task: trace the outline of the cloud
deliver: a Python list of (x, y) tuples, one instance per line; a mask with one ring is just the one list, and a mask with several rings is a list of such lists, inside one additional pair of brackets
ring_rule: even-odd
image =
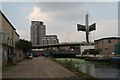
[[(96, 31), (94, 31), (90, 32), (90, 33), (89, 37), (90, 41), (94, 41), (94, 40), (106, 37), (113, 37), (118, 36), (118, 20), (99, 20), (101, 21), (96, 21), (96, 25), (97, 23), (96, 28), (97, 28)], [(69, 34), (69, 41), (72, 42), (79, 42), (86, 41), (86, 36), (85, 32), (80, 31), (78, 32), (75, 28), (74, 26), (73, 30), (69, 30), (69, 28), (67, 31), (66, 29), (66, 33), (63, 29), (63, 33), (59, 33), (59, 36), (62, 42), (65, 42), (65, 40), (68, 41), (68, 32)], [(67, 29), (67, 27), (65, 28)]]
[[(29, 40), (29, 35), (30, 34), (26, 33), (26, 31), (22, 29), (18, 29), (16, 30), (20, 36), (20, 38), (26, 39), (27, 37)], [(26, 35), (27, 35), (27, 36), (26, 37)]]
[(118, 20), (102, 20), (100, 21), (95, 22), (97, 23), (97, 29), (95, 33), (96, 35), (96, 39), (99, 38), (104, 37), (115, 36), (113, 37), (118, 36)]
[(23, 35), (25, 35), (25, 31), (19, 29), (15, 30), (22, 36)]
[(59, 20), (64, 21), (68, 20), (66, 21), (73, 20), (83, 19), (84, 16), (87, 12), (87, 10), (85, 6), (83, 5), (86, 3), (82, 3), (78, 2), (79, 3), (75, 2), (70, 3), (72, 2), (50, 2), (52, 3), (48, 2), (42, 2), (44, 3), (38, 2), (40, 3), (36, 3), (36, 6), (41, 8), (41, 12), (49, 13), (47, 14), (50, 19), (53, 20)]
[(43, 21), (47, 21), (48, 20), (47, 15), (46, 13), (41, 12), (41, 8), (34, 6), (33, 11), (34, 12), (32, 12), (28, 15), (28, 19), (29, 21), (36, 20)]
[(119, 0), (49, 0), (51, 1), (47, 0), (0, 0), (3, 2), (119, 2)]
[[(57, 34), (59, 39), (60, 39), (60, 42), (63, 42), (68, 41), (68, 32), (69, 34), (69, 41), (75, 41), (79, 42), (82, 41), (86, 41), (85, 32), (78, 32), (77, 30), (77, 26), (75, 26), (79, 23), (80, 24), (84, 24), (85, 18), (85, 16), (87, 12), (90, 13), (90, 24), (94, 22), (93, 21), (97, 23), (97, 30), (94, 32), (90, 32), (90, 41), (94, 41), (92, 40), (96, 39), (109, 36), (114, 36), (118, 33), (117, 30), (118, 30), (117, 23), (118, 25), (117, 20), (112, 20), (116, 18), (112, 18), (115, 16), (109, 18), (104, 15), (112, 14), (114, 13), (110, 13), (113, 9), (109, 11), (106, 9), (110, 9), (105, 6), (108, 5), (112, 7), (113, 4), (101, 3), (73, 3), (61, 3), (63, 2), (55, 3), (47, 3), (41, 2), (43, 3), (37, 3), (33, 10), (28, 16), (29, 20), (40, 20), (46, 23), (47, 33), (50, 34)], [(103, 13), (103, 8), (106, 8), (104, 9), (105, 11), (103, 16), (101, 13), (102, 11)]]
[[(57, 20), (65, 20), (63, 21), (68, 20), (66, 21), (75, 20), (83, 20), (85, 16), (86, 13), (90, 13), (89, 14), (94, 16), (91, 16), (95, 19), (101, 19), (102, 21), (103, 17), (105, 19), (112, 19), (116, 16), (117, 18), (117, 3), (112, 3), (108, 2), (110, 3), (96, 2), (88, 2), (90, 3), (84, 2), (40, 2), (35, 4), (36, 6), (41, 8), (41, 12), (49, 13), (48, 14), (49, 18)], [(102, 17), (99, 17), (100, 16)]]

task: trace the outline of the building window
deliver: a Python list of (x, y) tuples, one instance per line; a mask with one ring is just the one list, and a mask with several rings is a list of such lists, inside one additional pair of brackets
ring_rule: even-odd
[(111, 43), (111, 40), (108, 40), (108, 43)]
[(105, 50), (108, 50), (108, 48), (105, 48)]

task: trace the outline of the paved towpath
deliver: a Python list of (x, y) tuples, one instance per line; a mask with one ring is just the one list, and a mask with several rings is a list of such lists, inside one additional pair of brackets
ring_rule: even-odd
[(46, 59), (43, 57), (36, 57), (38, 58), (34, 58), (30, 60), (28, 60), (22, 61), (22, 62), (16, 65), (9, 68), (3, 72), (3, 78), (69, 78), (76, 75), (73, 75), (75, 74), (66, 69), (62, 66), (53, 61), (49, 60), (50, 59)]

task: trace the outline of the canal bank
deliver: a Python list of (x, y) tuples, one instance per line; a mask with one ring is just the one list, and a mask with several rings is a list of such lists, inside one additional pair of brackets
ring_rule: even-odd
[[(102, 78), (111, 78), (116, 80), (116, 79), (119, 80), (120, 79), (120, 75), (119, 74), (120, 74), (120, 69), (119, 69), (119, 66), (117, 66), (115, 64), (112, 65), (111, 63), (108, 62), (100, 62), (100, 63), (99, 62), (93, 62), (93, 61), (85, 61), (84, 59), (75, 59), (75, 58), (54, 58), (55, 61), (57, 61), (59, 63), (62, 64), (64, 67), (72, 71), (74, 71), (72, 67), (73, 67), (78, 70), (77, 71), (75, 70), (75, 74), (76, 72), (79, 72), (87, 76), (81, 76), (81, 74), (80, 75), (78, 75), (78, 73), (77, 73), (77, 76), (80, 76), (80, 77), (86, 78), (87, 77), (87, 78), (97, 78), (97, 79), (102, 79)], [(72, 66), (70, 66), (71, 64)], [(72, 68), (72, 70), (71, 69)], [(104, 79), (103, 79), (104, 80)]]
[[(79, 71), (79, 68), (74, 66), (73, 63), (72, 58), (54, 58), (50, 57), (48, 58), (54, 61), (63, 66), (65, 67), (63, 68), (65, 68), (71, 71), (71, 72), (75, 73), (76, 76), (72, 76), (75, 78), (79, 78), (93, 80), (99, 80), (95, 78), (91, 76), (90, 76), (87, 74), (85, 74)], [(59, 60), (62, 59), (64, 60)]]

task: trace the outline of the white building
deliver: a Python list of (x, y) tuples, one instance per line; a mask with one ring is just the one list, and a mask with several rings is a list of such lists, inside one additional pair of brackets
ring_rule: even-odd
[(82, 54), (84, 51), (84, 50), (89, 49), (95, 49), (94, 45), (83, 45), (85, 46), (80, 46), (81, 56)]
[(44, 36), (42, 40), (43, 44), (43, 45), (50, 44), (54, 44), (59, 43), (59, 40), (57, 39), (57, 35), (47, 35), (45, 36)]

